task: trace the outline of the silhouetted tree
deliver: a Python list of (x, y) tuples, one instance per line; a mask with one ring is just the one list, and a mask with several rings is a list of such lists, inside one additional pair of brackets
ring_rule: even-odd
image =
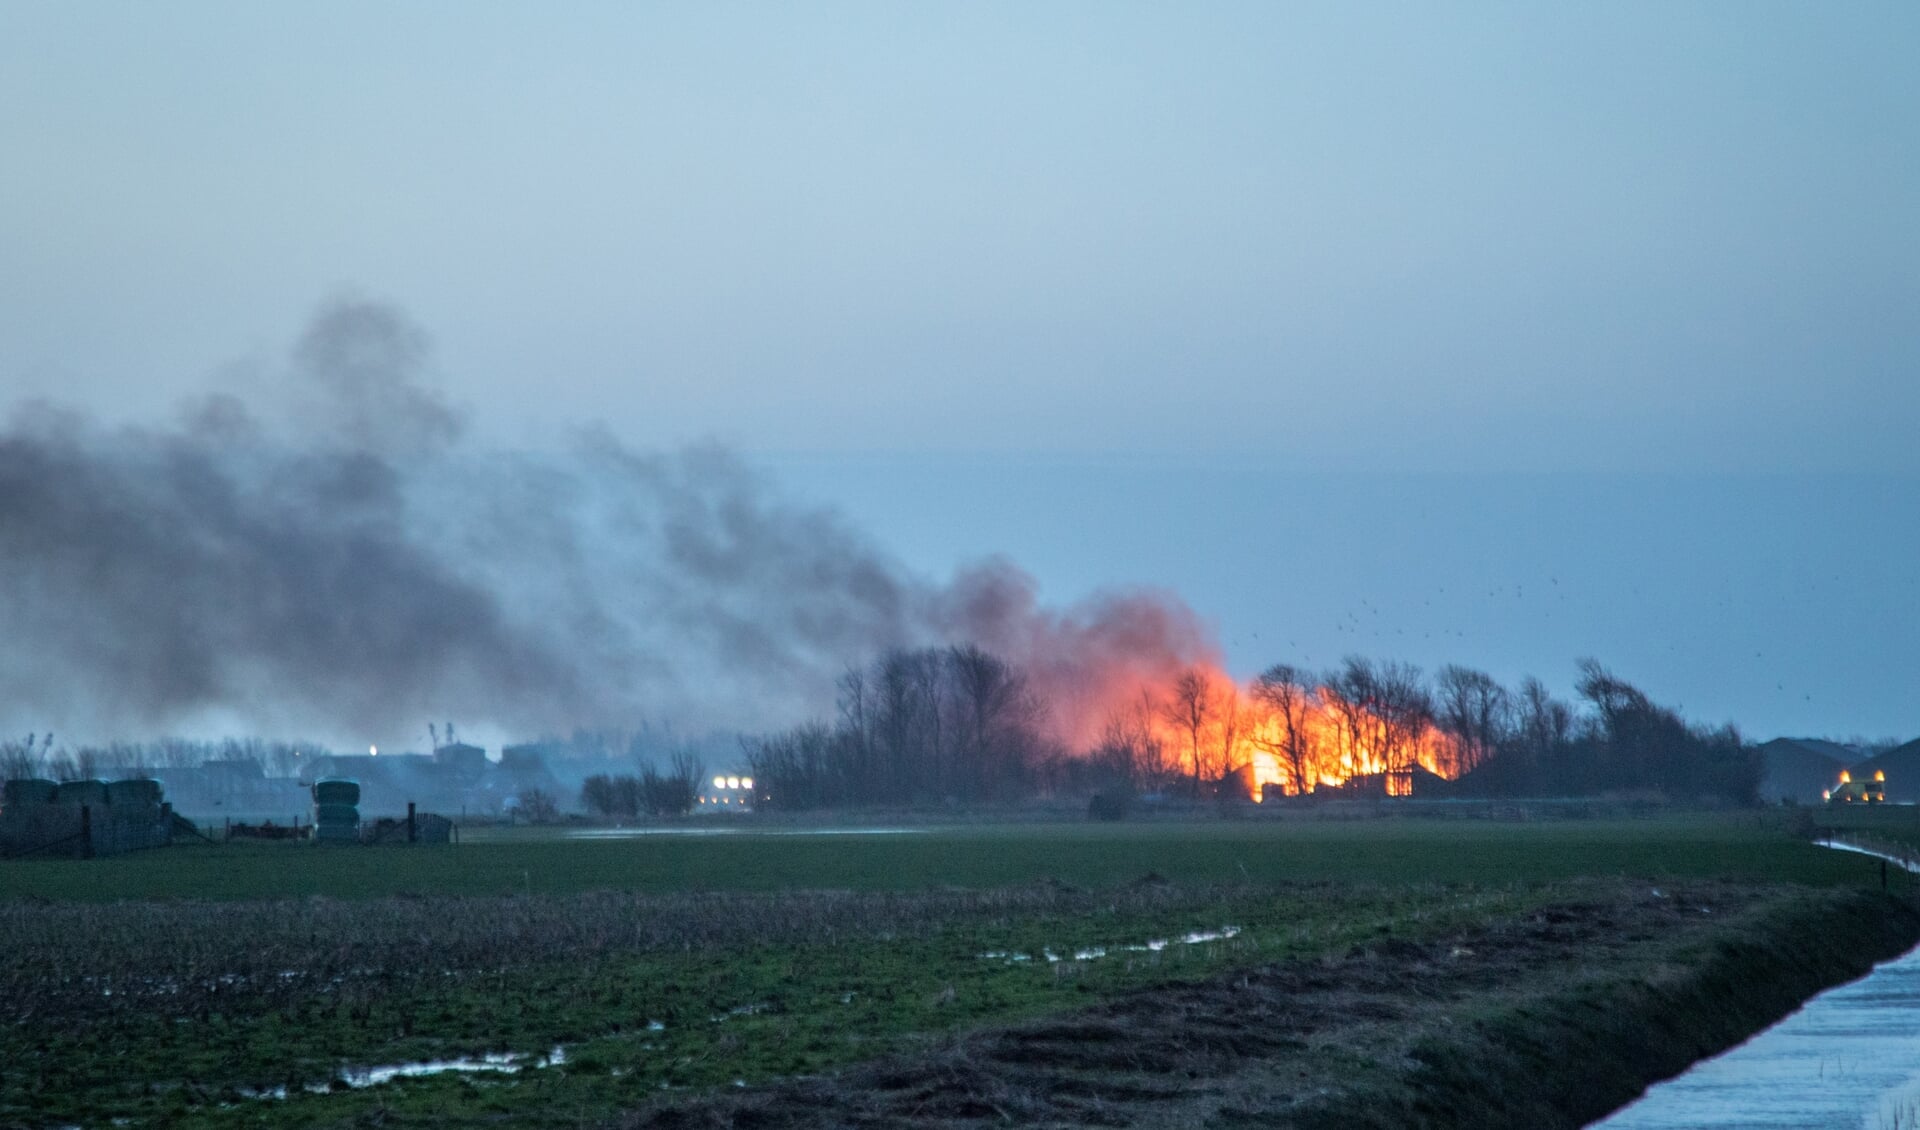
[(1188, 667), (1179, 673), (1170, 689), (1168, 701), (1164, 705), (1164, 718), (1181, 736), (1188, 758), (1193, 795), (1201, 795), (1203, 772), (1202, 737), (1213, 718), (1213, 696), (1206, 677), (1196, 668)]
[(1488, 760), (1506, 738), (1511, 724), (1512, 709), (1508, 693), (1497, 681), (1484, 672), (1449, 663), (1441, 668), (1436, 677), (1435, 715), (1438, 726), (1453, 739), (1458, 773), (1470, 773)]
[(977, 647), (962, 645), (948, 648), (888, 651), (866, 669), (849, 670), (839, 679), (838, 725), (811, 724), (744, 743), (759, 791), (771, 807), (806, 808), (826, 805), (922, 802), (952, 798), (974, 800), (1013, 796), (1032, 788), (1046, 755), (1043, 727), (1046, 706), (1031, 691), (1023, 674), (1000, 658)]
[(1255, 679), (1252, 693), (1255, 704), (1266, 713), (1266, 737), (1256, 740), (1260, 747), (1273, 755), (1288, 779), (1285, 791), (1295, 795), (1305, 795), (1314, 785), (1314, 769), (1319, 753), (1315, 746), (1310, 716), (1315, 707), (1315, 685), (1306, 673), (1288, 664), (1275, 664)]

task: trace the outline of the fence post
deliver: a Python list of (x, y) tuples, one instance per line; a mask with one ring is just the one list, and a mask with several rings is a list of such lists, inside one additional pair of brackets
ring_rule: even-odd
[(83, 804), (80, 808), (81, 824), (81, 858), (89, 860), (94, 858), (94, 848), (92, 834), (92, 821), (91, 806)]
[(416, 803), (410, 800), (407, 805), (407, 843), (412, 844), (417, 842)]

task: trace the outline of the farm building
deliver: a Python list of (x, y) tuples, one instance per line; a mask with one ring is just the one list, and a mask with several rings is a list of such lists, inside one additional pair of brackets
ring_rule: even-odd
[(516, 806), (518, 798), (537, 790), (551, 797), (566, 795), (536, 748), (508, 746), (497, 763), (488, 758), (484, 748), (463, 743), (452, 743), (438, 747), (433, 754), (399, 753), (323, 756), (304, 767), (303, 779), (310, 784), (326, 777), (356, 781), (361, 789), (358, 806), (362, 815), (371, 818), (402, 816), (410, 805), (447, 813), (496, 814)]
[(458, 782), (464, 787), (471, 787), (478, 784), (492, 766), (484, 748), (461, 742), (454, 742), (436, 747), (432, 755), (433, 763), (449, 780)]
[(1758, 798), (1765, 803), (1813, 803), (1830, 790), (1840, 772), (1860, 760), (1860, 751), (1837, 743), (1818, 739), (1799, 739), (1782, 737), (1760, 744), (1755, 750), (1760, 760), (1762, 776), (1757, 791)]
[(1884, 774), (1888, 785), (1886, 792), (1888, 803), (1920, 803), (1920, 739), (1916, 739), (1865, 760), (1852, 763), (1849, 770), (1855, 779), (1867, 779), (1877, 773)]
[(258, 758), (213, 759), (195, 767), (157, 767), (145, 771), (163, 784), (166, 795), (176, 811), (216, 822), (223, 818), (238, 821), (269, 819), (288, 820), (303, 811), (306, 803), (305, 790), (295, 779), (268, 777)]

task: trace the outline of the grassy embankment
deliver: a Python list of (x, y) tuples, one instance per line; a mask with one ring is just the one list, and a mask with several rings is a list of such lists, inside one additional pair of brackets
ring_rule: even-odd
[[(1730, 911), (1797, 922), (1823, 914), (1803, 887), (1845, 888), (1879, 880), (1862, 861), (1808, 847), (1754, 817), (1531, 825), (1402, 821), (985, 828), (873, 837), (746, 836), (472, 844), (449, 848), (319, 850), (300, 845), (184, 849), (89, 864), (45, 862), (0, 866), (0, 932), (10, 939), (0, 977), (8, 1015), (0, 1064), (0, 1123), (54, 1124), (126, 1118), (175, 1124), (328, 1126), (370, 1116), (391, 1124), (577, 1125), (616, 1120), (669, 1094), (699, 1104), (712, 1089), (808, 1076), (891, 1055), (914, 1063), (1025, 1023), (1344, 960), (1390, 939), (1426, 953), (1479, 948), (1458, 940), (1518, 928), (1556, 905), (1638, 906), (1653, 882), (1724, 878), (1749, 884), (1714, 894)], [(1710, 944), (1658, 898), (1592, 946), (1621, 944), (1615, 975), (1689, 967), (1672, 945), (1765, 944), (1771, 928), (1742, 927)], [(509, 1075), (434, 1076), (352, 1091), (335, 1082), (346, 1068), (493, 1052), (538, 1053), (565, 1045), (567, 1065)], [(1312, 1064), (1348, 1064), (1352, 1080), (1377, 1089), (1406, 1074), (1368, 1070), (1350, 1049)], [(1180, 935), (1230, 926), (1233, 937), (1183, 944)], [(1393, 1023), (1394, 1040), (1426, 1031), (1419, 1023)], [(1837, 976), (1831, 961), (1801, 979)], [(285, 1086), (289, 1099), (246, 1097)]]

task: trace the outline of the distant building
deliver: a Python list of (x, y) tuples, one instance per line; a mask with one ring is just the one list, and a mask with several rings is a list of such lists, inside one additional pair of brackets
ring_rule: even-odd
[(1920, 803), (1920, 738), (1849, 766), (1854, 779), (1870, 779), (1876, 774), (1883, 774), (1888, 787), (1886, 791), (1888, 803)]
[(303, 784), (292, 779), (267, 777), (259, 760), (250, 758), (211, 759), (196, 767), (156, 767), (145, 771), (162, 783), (175, 811), (201, 819), (286, 820), (305, 812), (308, 802)]
[(1264, 802), (1264, 787), (1258, 776), (1257, 767), (1250, 761), (1232, 769), (1218, 782), (1216, 796), (1222, 801), (1260, 803)]
[(449, 777), (467, 786), (477, 785), (486, 774), (491, 764), (488, 759), (484, 748), (461, 742), (453, 742), (436, 748), (432, 756), (434, 764)]
[(420, 754), (364, 754), (360, 755), (333, 755), (317, 758), (303, 768), (303, 778), (310, 784), (323, 778), (355, 781), (360, 787), (359, 807), (364, 816), (402, 815), (410, 801), (424, 810), (444, 809), (451, 803), (457, 812), (461, 789), (459, 780), (438, 765), (432, 756)]
[(489, 785), (504, 798), (512, 798), (516, 808), (529, 795), (536, 792), (545, 795), (563, 806), (578, 792), (577, 786), (569, 793), (548, 766), (544, 751), (536, 745), (517, 745), (502, 748), (500, 763), (492, 768)]
[(1824, 740), (1781, 737), (1754, 747), (1760, 761), (1761, 776), (1756, 795), (1763, 803), (1812, 803), (1824, 796), (1836, 780), (1840, 772), (1860, 760), (1860, 752), (1852, 748)]

